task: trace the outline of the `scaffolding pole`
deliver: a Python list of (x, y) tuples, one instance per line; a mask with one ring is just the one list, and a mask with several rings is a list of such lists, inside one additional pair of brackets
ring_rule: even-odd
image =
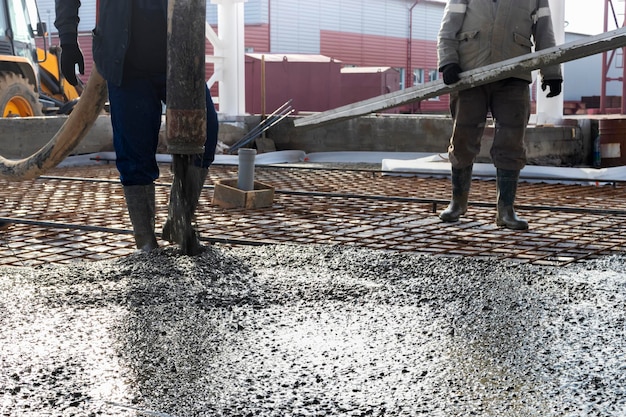
[[(607, 100), (607, 83), (613, 81), (618, 81), (622, 83), (622, 87), (621, 114), (626, 114), (626, 100), (623, 99), (626, 95), (626, 70), (626, 65), (622, 62), (622, 73), (620, 77), (610, 77), (609, 72), (613, 63), (618, 68), (616, 60), (617, 50), (603, 52), (602, 69), (602, 76), (600, 102), (600, 113), (606, 114), (608, 109)], [(604, 31), (608, 32), (610, 16), (616, 28), (624, 27), (624, 21), (620, 22), (613, 0), (605, 0), (604, 15)], [(622, 47), (622, 61), (626, 54), (626, 49)], [(625, 10), (623, 11), (622, 20), (626, 15), (626, 3), (624, 3)]]

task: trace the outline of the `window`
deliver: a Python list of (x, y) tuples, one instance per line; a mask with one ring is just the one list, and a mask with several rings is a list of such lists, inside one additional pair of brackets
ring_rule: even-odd
[(413, 72), (413, 85), (417, 85), (425, 83), (424, 82), (424, 69), (414, 69)]
[[(433, 69), (429, 70), (429, 81), (435, 81), (439, 79), (439, 71), (435, 69), (436, 70), (431, 70)], [(440, 99), (438, 96), (436, 97), (430, 98), (429, 101), (439, 101)]]
[(12, 33), (14, 41), (27, 43), (31, 42), (33, 35), (30, 24), (31, 22), (28, 16), (28, 10), (26, 5), (20, 0), (12, 0), (7, 3), (9, 11), (9, 15), (11, 19)]

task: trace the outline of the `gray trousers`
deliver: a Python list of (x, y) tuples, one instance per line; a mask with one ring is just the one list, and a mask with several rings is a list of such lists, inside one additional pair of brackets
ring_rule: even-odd
[(526, 164), (526, 151), (524, 143), (525, 133), (530, 114), (530, 98), (528, 81), (514, 78), (510, 78), (500, 81), (452, 93), (450, 97), (450, 109), (453, 119), (453, 131), (448, 151), (451, 163), (454, 168), (461, 169), (473, 164), (480, 151), (481, 142), (489, 110), (495, 121), (495, 132), (493, 144), (490, 151), (491, 158), (496, 168), (507, 170), (521, 170)]

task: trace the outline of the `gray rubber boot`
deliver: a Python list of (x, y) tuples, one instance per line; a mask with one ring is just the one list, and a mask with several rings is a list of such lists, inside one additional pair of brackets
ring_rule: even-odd
[[(196, 210), (203, 187), (208, 174), (208, 168), (203, 168), (194, 166), (190, 166), (187, 171), (189, 184), (185, 188), (181, 182), (176, 181), (172, 184), (168, 209), (168, 217), (163, 227), (162, 234), (163, 239), (176, 244), (184, 246), (184, 251), (193, 254), (201, 252), (201, 246), (195, 231), (193, 236), (188, 236), (189, 232), (184, 225), (180, 224), (181, 220), (176, 218), (177, 213), (182, 213), (186, 219), (192, 219)], [(183, 191), (183, 188), (188, 191), (186, 195)]]
[(452, 184), (452, 198), (450, 203), (446, 209), (439, 214), (440, 219), (445, 222), (455, 222), (459, 220), (460, 216), (466, 213), (471, 185), (473, 165), (467, 166), (469, 167), (458, 169), (453, 167), (451, 180)]
[(522, 219), (518, 218), (515, 212), (514, 207), (519, 176), (520, 171), (512, 170), (507, 170), (497, 169), (497, 208), (496, 225), (515, 230), (524, 230), (528, 229), (528, 222)]
[(154, 229), (155, 227), (155, 188), (154, 184), (146, 185), (124, 186), (124, 193), (129, 215), (133, 228), (134, 236), (137, 248), (142, 251), (149, 252), (158, 247)]

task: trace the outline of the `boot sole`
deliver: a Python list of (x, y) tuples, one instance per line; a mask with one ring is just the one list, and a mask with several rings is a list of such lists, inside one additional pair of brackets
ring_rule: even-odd
[(502, 221), (496, 221), (497, 226), (507, 228), (513, 230), (528, 230), (529, 226), (526, 224), (516, 225), (508, 224)]
[(438, 215), (439, 219), (445, 222), (449, 223), (458, 222), (463, 215), (467, 213), (464, 211), (455, 216), (444, 214), (446, 212), (443, 212)]
[(455, 218), (452, 218), (439, 215), (440, 216), (438, 216), (441, 221), (448, 223), (452, 223), (457, 222), (460, 220), (460, 216)]

